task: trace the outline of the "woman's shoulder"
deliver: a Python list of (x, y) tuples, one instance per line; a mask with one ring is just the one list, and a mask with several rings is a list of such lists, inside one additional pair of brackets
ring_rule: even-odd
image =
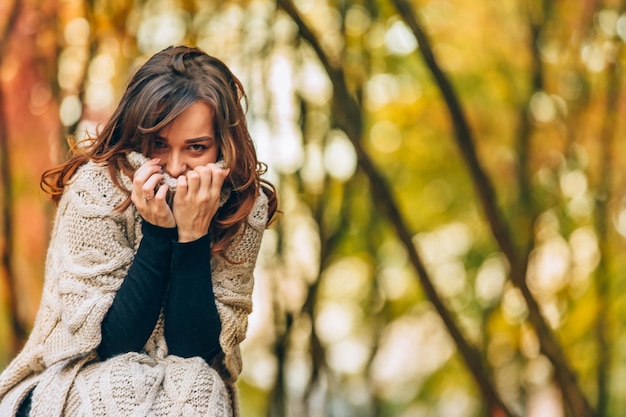
[(248, 216), (248, 224), (258, 231), (263, 231), (267, 227), (269, 216), (268, 198), (262, 188), (257, 196), (253, 207), (251, 211)]
[(66, 187), (65, 194), (69, 193), (80, 198), (84, 203), (111, 206), (115, 206), (126, 198), (124, 194), (114, 183), (107, 165), (102, 163), (97, 163), (93, 161), (88, 161), (76, 170)]

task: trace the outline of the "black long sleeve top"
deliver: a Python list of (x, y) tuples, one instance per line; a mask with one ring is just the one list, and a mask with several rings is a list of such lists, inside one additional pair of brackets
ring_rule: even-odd
[(208, 234), (195, 241), (184, 243), (177, 242), (177, 228), (162, 228), (143, 221), (142, 226), (143, 236), (131, 267), (102, 323), (102, 341), (97, 350), (100, 357), (104, 360), (119, 354), (142, 350), (151, 334), (158, 319), (162, 306), (165, 314), (165, 327), (164, 332), (170, 354), (185, 357), (200, 356), (208, 362), (220, 351), (219, 338), (221, 326), (213, 292), (210, 264), (210, 238)]

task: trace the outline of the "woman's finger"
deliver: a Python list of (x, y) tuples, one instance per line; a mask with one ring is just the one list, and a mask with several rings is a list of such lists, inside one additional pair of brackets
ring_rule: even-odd
[(221, 169), (218, 165), (214, 164), (210, 164), (201, 168), (206, 172), (208, 190), (211, 195), (220, 197), (219, 196), (225, 180), (230, 172), (230, 169)]
[(201, 185), (201, 177), (199, 173), (194, 170), (190, 170), (185, 175), (187, 183), (188, 191), (189, 194), (193, 194), (197, 193), (200, 189)]
[(182, 175), (177, 178), (176, 192), (175, 195), (175, 199), (185, 198), (187, 196), (188, 190), (188, 184), (186, 175)]
[(230, 172), (230, 168), (223, 169), (215, 165), (211, 167), (212, 173), (212, 188), (217, 189), (221, 191), (224, 183)]
[(169, 189), (169, 185), (162, 183), (158, 188), (154, 196), (154, 200), (158, 202), (165, 201), (167, 200), (167, 194)]
[(146, 182), (142, 185), (141, 190), (142, 195), (143, 193), (143, 198), (149, 200), (153, 198), (155, 194), (155, 190), (160, 186), (164, 176), (159, 173), (157, 173), (150, 176)]
[(224, 181), (227, 177), (230, 172), (230, 169), (223, 169), (219, 164), (211, 163), (206, 165), (197, 167), (193, 170), (200, 174), (205, 185), (213, 190), (222, 188)]
[(212, 181), (212, 176), (213, 174), (211, 169), (207, 166), (198, 166), (193, 170), (198, 176), (200, 181), (199, 184), (199, 191), (204, 197), (208, 196), (211, 187)]
[(151, 175), (161, 170), (161, 166), (159, 164), (161, 158), (155, 158), (146, 162), (137, 169), (134, 174), (133, 179), (141, 182), (145, 182)]
[[(156, 174), (161, 174), (161, 168), (158, 164), (160, 161), (160, 159), (156, 158), (145, 163), (135, 171), (133, 178), (133, 192), (138, 194), (142, 194), (142, 190), (145, 184)], [(157, 183), (163, 178), (153, 178), (151, 181), (152, 189), (156, 188)]]

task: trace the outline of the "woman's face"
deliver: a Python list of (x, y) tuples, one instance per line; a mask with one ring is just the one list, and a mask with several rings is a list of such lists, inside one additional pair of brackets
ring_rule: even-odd
[(195, 102), (178, 116), (156, 136), (153, 153), (149, 157), (161, 159), (160, 163), (165, 171), (173, 177), (177, 177), (199, 166), (217, 162), (218, 149), (213, 126), (214, 111), (209, 105), (203, 102)]

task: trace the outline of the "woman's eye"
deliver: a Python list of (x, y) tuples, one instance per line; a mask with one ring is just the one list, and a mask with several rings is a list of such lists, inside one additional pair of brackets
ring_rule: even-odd
[(166, 147), (168, 145), (165, 142), (156, 140), (154, 143), (154, 148), (157, 149), (162, 149)]
[(193, 144), (189, 146), (189, 149), (195, 152), (200, 152), (205, 150), (206, 148), (206, 146), (201, 144)]

